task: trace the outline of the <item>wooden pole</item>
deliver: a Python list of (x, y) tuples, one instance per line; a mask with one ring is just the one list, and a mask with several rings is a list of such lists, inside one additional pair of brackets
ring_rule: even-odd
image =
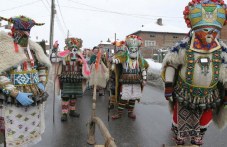
[[(55, 7), (55, 1), (53, 0), (51, 2), (51, 11), (50, 26), (50, 32), (49, 45), (50, 49), (49, 50), (49, 56), (51, 56), (53, 47), (53, 43), (54, 27), (54, 23)], [(55, 120), (55, 88), (56, 72), (56, 65), (53, 66), (55, 66), (54, 71), (54, 91), (53, 106), (53, 124)], [(56, 55), (55, 57), (57, 57)], [(57, 55), (57, 52), (56, 53)]]
[(118, 52), (116, 50), (116, 32), (115, 35), (115, 40), (114, 53)]
[(92, 114), (91, 119), (96, 116), (96, 93), (97, 85), (96, 76), (96, 72), (95, 70), (94, 77), (94, 83), (93, 92), (93, 96), (92, 103), (93, 101), (92, 106)]
[[(95, 125), (97, 124), (99, 128), (101, 131), (103, 138), (104, 136), (105, 142), (105, 147), (117, 147), (114, 141), (105, 125), (100, 118), (96, 117), (96, 90), (97, 86), (96, 71), (97, 73), (96, 69), (95, 69), (94, 74), (94, 86), (93, 93), (92, 106), (92, 110), (91, 121), (89, 123), (89, 128), (87, 143), (91, 145), (95, 144), (96, 143), (95, 138)], [(95, 62), (98, 64), (99, 64), (99, 62)], [(95, 64), (94, 67), (94, 68), (96, 68)], [(96, 60), (98, 59), (96, 56)]]
[(87, 143), (91, 145), (94, 145), (95, 143), (95, 124), (97, 124), (100, 130), (103, 137), (104, 137), (105, 143), (105, 147), (117, 147), (116, 143), (115, 145), (114, 137), (113, 139), (109, 132), (102, 120), (98, 117), (93, 117), (89, 125), (89, 130)]

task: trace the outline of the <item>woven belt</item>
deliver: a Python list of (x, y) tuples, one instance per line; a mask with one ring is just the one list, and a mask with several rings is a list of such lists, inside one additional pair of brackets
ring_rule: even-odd
[(217, 105), (220, 105), (221, 100), (219, 92), (217, 86), (217, 84), (215, 84), (209, 87), (202, 87), (193, 85), (186, 82), (179, 76), (179, 78), (175, 87), (174, 88), (174, 95), (176, 99), (179, 103), (185, 105), (183, 106), (188, 106), (193, 109), (198, 109), (196, 108), (203, 109), (212, 108), (216, 108)]
[(142, 82), (142, 78), (140, 74), (122, 74), (120, 80), (120, 82), (124, 83), (133, 84), (138, 84)]
[(30, 70), (32, 71), (28, 71), (16, 72), (15, 71), (11, 72), (11, 79), (14, 85), (17, 86), (21, 86), (28, 85), (37, 84), (39, 81), (38, 71), (36, 70)]
[(216, 89), (217, 89), (217, 83), (216, 83), (213, 85), (208, 87), (198, 86), (191, 84), (188, 83), (182, 79), (181, 75), (179, 75), (179, 78), (177, 82), (177, 86), (179, 89), (183, 89), (188, 90), (186, 91), (190, 93), (194, 96), (204, 96), (208, 95), (208, 94)]

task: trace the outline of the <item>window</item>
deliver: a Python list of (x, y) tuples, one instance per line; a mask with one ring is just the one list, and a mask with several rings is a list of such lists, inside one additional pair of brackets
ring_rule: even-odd
[(156, 45), (156, 41), (146, 40), (145, 41), (145, 47), (157, 46)]
[(150, 36), (151, 38), (156, 36), (152, 34)]
[(178, 36), (173, 36), (173, 38), (178, 38)]

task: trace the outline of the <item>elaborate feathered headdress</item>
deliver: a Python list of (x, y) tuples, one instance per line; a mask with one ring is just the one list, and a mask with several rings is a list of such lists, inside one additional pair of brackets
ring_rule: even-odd
[(66, 47), (69, 49), (77, 48), (78, 49), (82, 47), (82, 41), (83, 43), (82, 39), (78, 38), (70, 37), (72, 38), (66, 38), (65, 41)]
[(125, 42), (125, 43), (128, 48), (135, 47), (140, 47), (142, 44), (142, 39), (138, 36), (134, 35), (130, 35), (126, 37)]

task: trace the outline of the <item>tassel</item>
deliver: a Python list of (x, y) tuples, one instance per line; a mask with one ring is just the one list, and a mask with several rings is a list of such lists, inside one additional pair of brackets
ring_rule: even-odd
[(14, 42), (14, 44), (15, 52), (19, 52), (19, 48), (17, 43)]
[(87, 77), (89, 77), (91, 73), (88, 67), (87, 61), (84, 59), (83, 54), (82, 56), (79, 52), (78, 55), (82, 60), (83, 65), (82, 63), (82, 68), (83, 70), (82, 71), (84, 76)]
[(126, 73), (128, 71), (129, 61), (129, 53), (128, 48), (126, 52), (125, 51), (126, 59)]
[(27, 71), (28, 69), (27, 61), (26, 60), (23, 64), (23, 70)]
[(57, 56), (62, 57), (67, 57), (65, 56), (69, 55), (70, 51), (69, 50), (65, 50), (63, 51), (58, 53)]
[(31, 61), (31, 68), (35, 67), (34, 66), (34, 59), (31, 59), (30, 63)]

